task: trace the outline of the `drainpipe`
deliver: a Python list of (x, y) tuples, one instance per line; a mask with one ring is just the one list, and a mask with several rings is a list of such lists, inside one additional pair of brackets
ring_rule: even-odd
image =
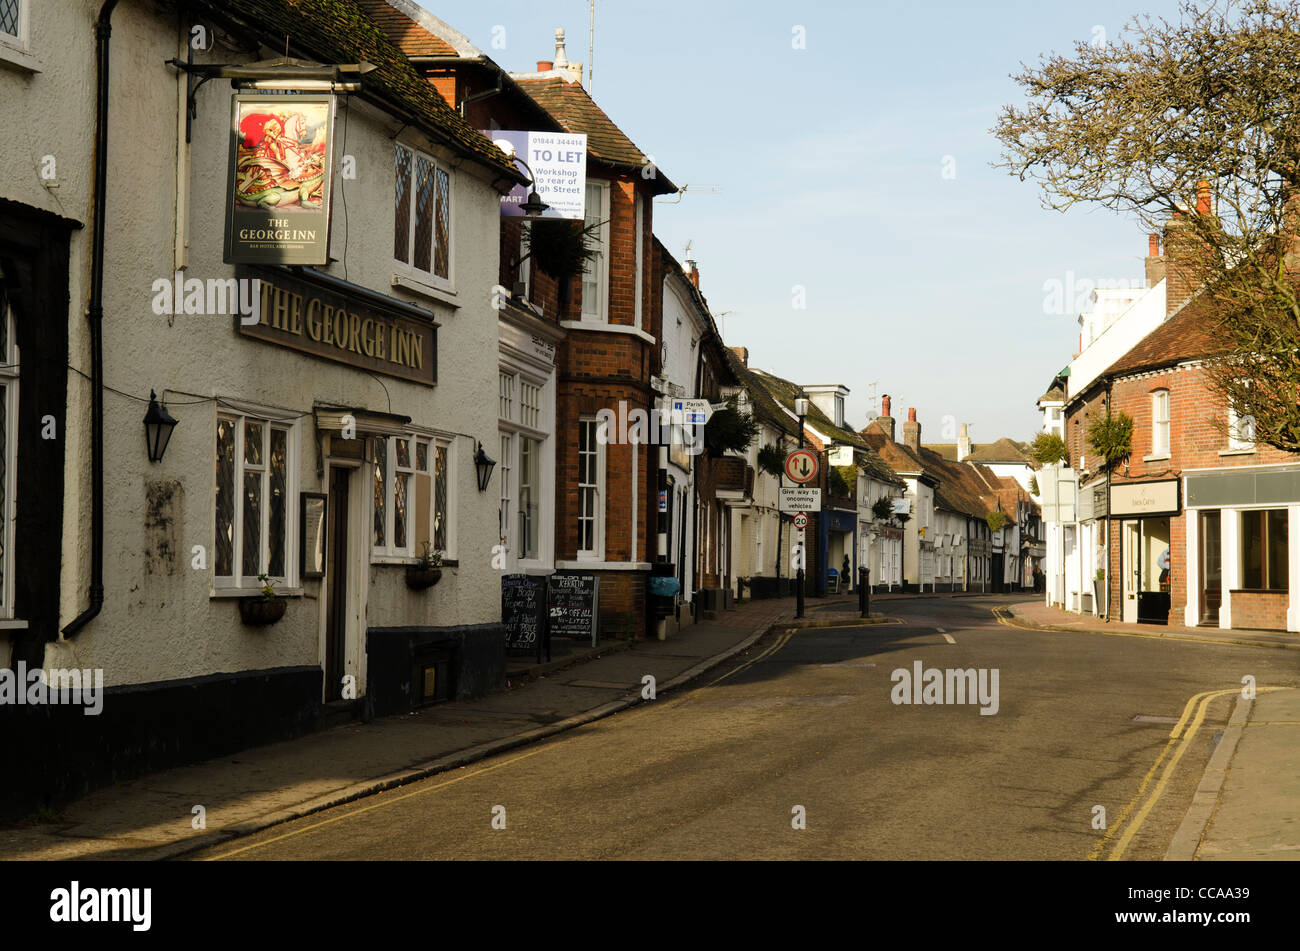
[(108, 135), (111, 17), (119, 0), (105, 0), (96, 23), (96, 123), (94, 159), (90, 296), (88, 308), (91, 351), (91, 454), (92, 484), (91, 573), (88, 608), (70, 622), (62, 631), (63, 638), (72, 638), (101, 611), (104, 600), (103, 569), (104, 510), (103, 489), (103, 396), (102, 379), (103, 361), (102, 338), (106, 187)]
[[(1108, 623), (1111, 619), (1112, 598), (1110, 596), (1111, 577), (1110, 573), (1111, 557), (1111, 524), (1110, 509), (1111, 487), (1111, 467), (1107, 463), (1106, 470), (1106, 497), (1107, 501), (1105, 559), (1105, 574), (1106, 608), (1105, 619)], [(1111, 411), (1111, 393), (1113, 380), (1109, 376), (1106, 380), (1106, 410), (1108, 417)]]

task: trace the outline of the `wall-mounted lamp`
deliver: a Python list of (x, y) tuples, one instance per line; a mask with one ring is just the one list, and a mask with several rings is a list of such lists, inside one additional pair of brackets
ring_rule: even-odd
[(177, 422), (168, 411), (165, 406), (158, 404), (155, 393), (152, 389), (149, 404), (144, 420), (148, 457), (151, 462), (161, 461)]
[(477, 484), (480, 492), (486, 491), (493, 470), (496, 464), (495, 460), (487, 456), (480, 441), (475, 458), (475, 465), (477, 476)]

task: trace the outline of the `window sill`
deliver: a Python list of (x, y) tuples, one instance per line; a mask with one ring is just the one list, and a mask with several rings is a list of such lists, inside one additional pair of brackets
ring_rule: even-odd
[[(210, 593), (210, 599), (238, 599), (258, 597), (262, 596), (261, 586), (244, 588), (213, 588)], [(301, 587), (276, 589), (276, 597), (304, 597), (304, 589)]]
[(0, 631), (9, 630), (24, 630), (28, 628), (28, 621), (20, 619), (0, 619)]
[(442, 288), (406, 274), (396, 272), (392, 275), (391, 286), (404, 288), (413, 292), (456, 308), (460, 308), (461, 304), (455, 291)]
[(1166, 461), (1171, 458), (1170, 453), (1165, 452), (1163, 453), (1158, 453), (1149, 455), (1142, 457), (1142, 462), (1162, 461)]
[(1228, 456), (1253, 455), (1256, 451), (1256, 447), (1248, 447), (1250, 448), (1230, 449), (1217, 451), (1220, 457)]
[(582, 330), (613, 333), (622, 333), (635, 336), (651, 344), (655, 344), (656, 340), (653, 336), (634, 326), (619, 324), (613, 324), (600, 320), (566, 320), (560, 321), (560, 326), (566, 329)]
[(0, 41), (0, 66), (7, 66), (20, 71), (34, 74), (42, 72), (39, 61), (26, 52)]

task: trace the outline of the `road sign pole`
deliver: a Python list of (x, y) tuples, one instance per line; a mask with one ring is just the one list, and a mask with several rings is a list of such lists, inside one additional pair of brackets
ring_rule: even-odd
[(796, 618), (801, 619), (805, 617), (805, 572), (802, 566), (796, 571)]

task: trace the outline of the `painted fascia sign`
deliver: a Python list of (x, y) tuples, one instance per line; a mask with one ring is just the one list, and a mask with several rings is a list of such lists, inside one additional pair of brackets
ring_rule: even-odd
[(224, 259), (226, 263), (298, 265), (328, 265), (333, 158), (334, 95), (261, 95), (233, 95), (226, 207)]
[[(585, 220), (585, 211), (587, 135), (583, 134), (503, 130), (484, 130), (484, 134), (507, 154), (523, 159), (532, 171), (535, 187), (541, 200), (550, 206), (539, 216), (544, 219)], [(526, 201), (531, 188), (525, 185), (517, 185), (499, 201), (503, 217), (521, 217), (525, 215), (520, 206)], [(527, 175), (527, 170), (519, 166), (519, 170)]]

